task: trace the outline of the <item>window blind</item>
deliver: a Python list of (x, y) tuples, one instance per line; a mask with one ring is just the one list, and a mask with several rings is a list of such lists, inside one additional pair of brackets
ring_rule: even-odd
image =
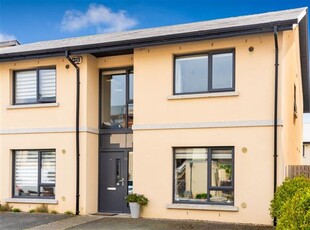
[(15, 103), (29, 103), (36, 102), (37, 94), (37, 82), (36, 71), (34, 70), (32, 71), (24, 71), (16, 72), (15, 83)]
[(39, 99), (44, 101), (45, 100), (54, 100), (56, 96), (56, 70), (54, 69), (45, 69), (43, 70), (39, 70), (39, 80), (40, 84), (39, 89), (40, 98)]
[(15, 190), (17, 194), (14, 195), (21, 195), (18, 193), (28, 193), (33, 192), (35, 193), (38, 189), (38, 152), (36, 151), (16, 151), (15, 156)]

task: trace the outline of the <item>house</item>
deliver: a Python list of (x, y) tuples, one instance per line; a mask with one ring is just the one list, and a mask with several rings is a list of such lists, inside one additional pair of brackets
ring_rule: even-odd
[(281, 184), (285, 177), (285, 166), (302, 162), (302, 130), (303, 112), (309, 110), (308, 31), (307, 7), (282, 11), (179, 25), (34, 43), (0, 48), (0, 201), (26, 211), (45, 203), (50, 210), (61, 212), (70, 211), (83, 215), (98, 212), (129, 213), (124, 197), (129, 193), (136, 192), (144, 194), (150, 201), (142, 214), (147, 218), (191, 219), (272, 225), (272, 220), (269, 214), (269, 205), (277, 185)]

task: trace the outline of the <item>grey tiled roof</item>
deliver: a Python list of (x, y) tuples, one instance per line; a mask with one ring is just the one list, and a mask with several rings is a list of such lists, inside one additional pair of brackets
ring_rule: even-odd
[(141, 39), (148, 39), (156, 37), (176, 35), (180, 35), (195, 32), (206, 32), (214, 30), (221, 30), (245, 27), (252, 27), (256, 25), (269, 24), (279, 24), (289, 22), (298, 23), (299, 21), (306, 13), (307, 8), (298, 8), (289, 10), (279, 11), (253, 15), (244, 16), (215, 20), (206, 21), (194, 23), (184, 24), (154, 28), (136, 30), (106, 34), (101, 34), (89, 36), (85, 36), (58, 40), (45, 41), (10, 47), (0, 49), (0, 59), (6, 55), (13, 54), (46, 51), (56, 49), (68, 49), (81, 46), (101, 44), (108, 44)]

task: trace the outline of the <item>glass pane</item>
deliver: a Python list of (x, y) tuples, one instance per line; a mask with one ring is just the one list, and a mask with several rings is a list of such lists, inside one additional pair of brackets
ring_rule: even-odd
[(116, 186), (121, 186), (123, 182), (123, 180), (121, 174), (121, 161), (120, 159), (116, 159), (115, 162), (116, 163), (115, 166), (115, 171), (116, 169), (115, 176), (115, 180)]
[(211, 190), (210, 193), (210, 202), (219, 203), (232, 204), (234, 201), (234, 195), (232, 190)]
[(106, 149), (113, 148), (111, 149), (120, 148), (132, 148), (133, 144), (133, 134), (104, 134), (100, 135), (102, 147)]
[(129, 156), (128, 163), (128, 194), (132, 194), (133, 192), (133, 152), (129, 152), (128, 158)]
[(32, 71), (24, 71), (16, 72), (15, 75), (15, 103), (35, 103), (37, 100), (37, 82), (36, 71), (34, 70)]
[(105, 76), (103, 79), (103, 117), (103, 128), (126, 128), (126, 75), (112, 75), (110, 76)]
[(53, 151), (49, 152), (42, 152), (41, 157), (41, 183), (44, 184), (55, 184), (55, 175), (56, 165), (55, 152)]
[(226, 53), (224, 54), (216, 54), (212, 55), (212, 89), (217, 89), (232, 88), (233, 86), (233, 54), (231, 53)]
[(133, 100), (133, 88), (134, 90), (133, 86), (134, 87), (133, 83), (134, 79), (133, 73), (130, 73), (129, 76), (129, 100)]
[(42, 186), (41, 188), (40, 186), (40, 196), (45, 197), (55, 197), (55, 187), (46, 186)]
[(133, 123), (133, 108), (134, 110), (133, 104), (128, 104), (128, 128), (130, 128), (131, 130)]
[(55, 101), (56, 97), (56, 70), (54, 69), (45, 69), (39, 71), (39, 83), (40, 81), (39, 88), (39, 95), (40, 101), (45, 101), (43, 100), (51, 101)]
[(206, 202), (207, 196), (207, 158), (208, 150), (205, 148), (179, 148), (175, 150), (175, 169), (174, 167), (175, 175), (175, 190), (174, 192), (176, 201), (205, 202)]
[(204, 92), (208, 91), (208, 56), (195, 56), (197, 57), (176, 58), (175, 75), (175, 93), (185, 93), (200, 92)]
[(36, 151), (16, 151), (15, 154), (15, 181), (14, 196), (38, 196), (38, 152)]
[(212, 168), (211, 173), (212, 171), (211, 178), (211, 186), (216, 186), (214, 187), (223, 186), (232, 186), (232, 150), (212, 150)]

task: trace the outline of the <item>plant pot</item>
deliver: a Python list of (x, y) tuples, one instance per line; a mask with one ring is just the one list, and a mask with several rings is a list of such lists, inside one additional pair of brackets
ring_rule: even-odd
[(140, 214), (140, 204), (139, 204), (135, 202), (129, 202), (130, 210), (131, 214), (131, 218), (139, 218)]

